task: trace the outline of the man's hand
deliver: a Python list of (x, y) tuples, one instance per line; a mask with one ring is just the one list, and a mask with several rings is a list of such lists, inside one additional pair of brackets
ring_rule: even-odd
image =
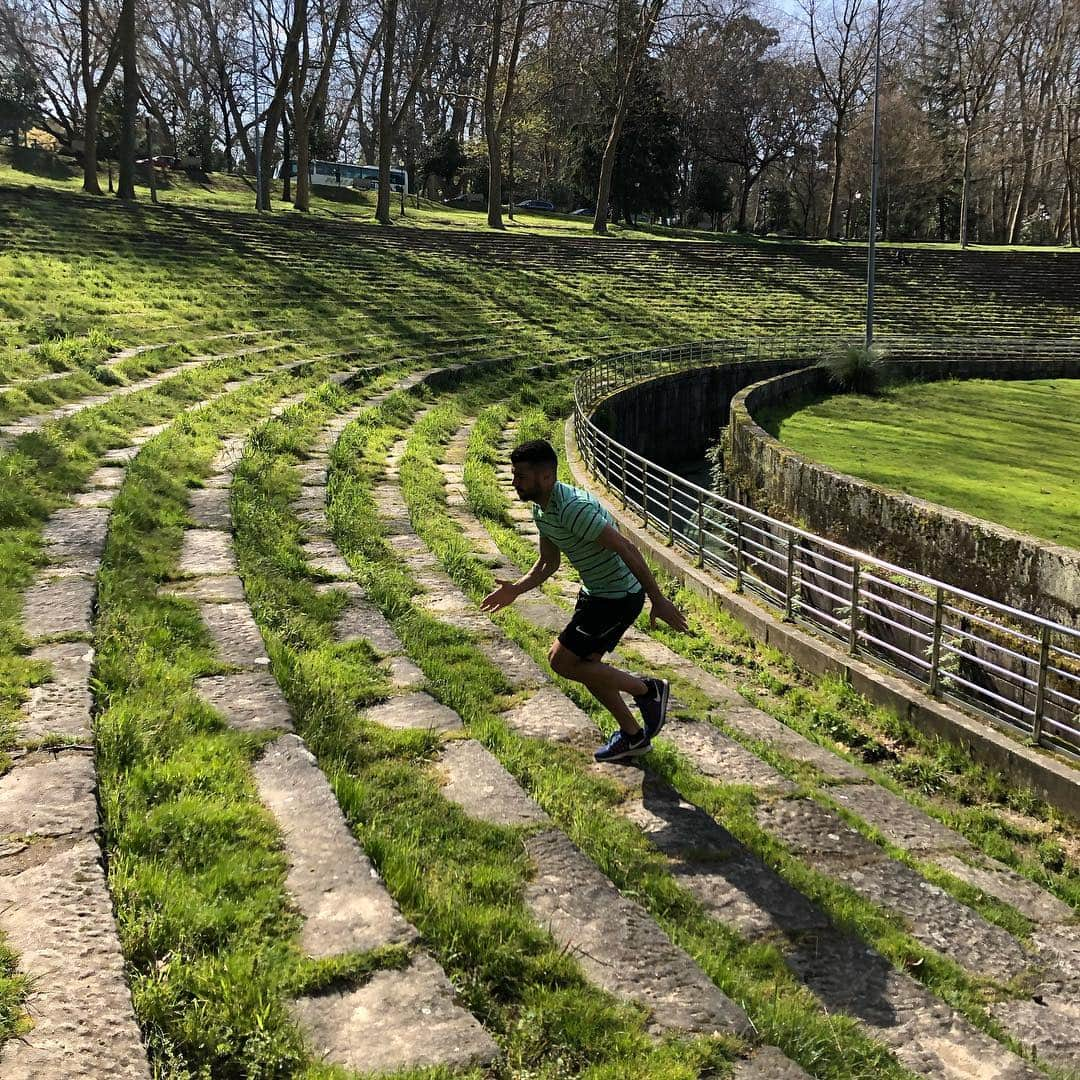
[(650, 627), (655, 628), (658, 618), (677, 631), (684, 632), (688, 631), (688, 623), (684, 614), (676, 607), (674, 603), (665, 597), (661, 597), (652, 603), (650, 614)]
[(497, 588), (484, 598), (480, 606), (483, 612), (494, 613), (512, 604), (520, 593), (513, 582), (497, 579)]

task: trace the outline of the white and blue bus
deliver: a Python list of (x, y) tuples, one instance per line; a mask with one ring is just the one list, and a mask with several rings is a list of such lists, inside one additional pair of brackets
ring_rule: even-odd
[[(314, 159), (309, 162), (309, 172), (312, 185), (350, 187), (362, 189), (378, 189), (378, 166), (365, 164), (353, 164)], [(390, 168), (390, 188), (395, 192), (402, 192), (407, 195), (409, 191), (407, 170), (400, 168)], [(282, 158), (274, 168), (274, 177), (284, 179), (286, 164)], [(297, 176), (297, 161), (290, 158), (289, 165), (293, 177)]]

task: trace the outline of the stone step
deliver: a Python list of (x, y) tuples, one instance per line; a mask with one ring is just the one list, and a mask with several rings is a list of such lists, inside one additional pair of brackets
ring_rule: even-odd
[(417, 954), (406, 970), (378, 972), (358, 990), (333, 992), (300, 998), (289, 1009), (303, 1030), (317, 1056), (342, 1067), (377, 1076), (408, 1069), (440, 1067), (456, 1071), (492, 1065), (500, 1055), (497, 1045), (471, 1014), (455, 1002), (454, 990), (439, 965), (423, 954)]
[(293, 726), (292, 711), (273, 676), (266, 670), (200, 678), (195, 680), (195, 691), (205, 703), (223, 714), (229, 727), (248, 732), (291, 731)]
[(676, 946), (641, 906), (625, 898), (598, 868), (557, 831), (546, 831), (526, 839), (526, 847), (537, 871), (526, 891), (526, 902), (533, 915), (577, 961), (590, 979), (617, 998), (645, 1005), (650, 1011), (648, 1026), (653, 1033), (681, 1032), (702, 1034), (731, 1033), (750, 1038), (753, 1030), (746, 1016), (707, 977), (692, 958)]
[(270, 744), (256, 763), (254, 774), (259, 797), (272, 813), (282, 833), (289, 865), (286, 887), (305, 919), (300, 940), (306, 955), (322, 959), (349, 952), (363, 952), (391, 944), (412, 944), (420, 936), (401, 914), (363, 850), (353, 836), (326, 779), (312, 755), (299, 737), (288, 733)]
[(469, 816), (498, 825), (551, 824), (548, 816), (522, 788), (495, 757), (478, 742), (467, 739), (455, 739), (445, 743), (437, 767), (445, 780), (442, 791), (446, 798), (458, 804)]
[[(98, 1080), (104, 1076), (121, 1080), (149, 1080), (150, 1070), (133, 1010), (97, 840), (87, 837), (55, 852), (45, 861), (15, 873), (0, 872), (0, 923), (7, 945), (18, 953), (21, 969), (34, 978), (28, 1006), (34, 1027), (26, 1036), (8, 1041), (0, 1051), (0, 1074), (7, 1080), (44, 1080), (55, 1077), (73, 1080)], [(96, 805), (91, 791), (88, 800), (96, 822)]]
[(30, 658), (33, 662), (50, 664), (51, 676), (49, 680), (31, 689), (27, 700), (22, 709), (22, 718), (16, 733), (19, 744), (54, 736), (83, 743), (92, 741), (92, 696), (90, 690), (90, 680), (94, 654), (93, 648), (86, 642), (39, 645), (31, 651)]

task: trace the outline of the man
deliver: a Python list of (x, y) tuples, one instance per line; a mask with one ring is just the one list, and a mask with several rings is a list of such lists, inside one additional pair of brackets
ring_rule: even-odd
[[(641, 678), (602, 662), (603, 654), (614, 649), (643, 608), (646, 594), (652, 603), (651, 620), (660, 619), (680, 632), (688, 628), (684, 615), (661, 592), (650, 569), (636, 547), (615, 529), (610, 515), (590, 493), (557, 481), (557, 456), (548, 441), (536, 440), (519, 445), (512, 453), (513, 485), (520, 499), (534, 503), (533, 517), (540, 534), (540, 556), (530, 571), (517, 582), (499, 580), (498, 587), (483, 600), (482, 609), (493, 613), (513, 603), (518, 596), (540, 585), (557, 571), (564, 553), (581, 576), (582, 587), (573, 616), (550, 650), (549, 661), (555, 673), (583, 684), (612, 714), (620, 727), (594, 755), (599, 762), (614, 762), (646, 754), (665, 721), (669, 694), (667, 679)], [(624, 700), (621, 693), (632, 695), (643, 720), (640, 724)]]

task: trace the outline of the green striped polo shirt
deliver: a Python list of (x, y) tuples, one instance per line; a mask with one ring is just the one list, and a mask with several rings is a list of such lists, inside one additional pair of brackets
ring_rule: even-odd
[(569, 560), (581, 576), (584, 593), (606, 598), (622, 598), (641, 589), (641, 585), (620, 556), (597, 542), (605, 526), (613, 523), (611, 516), (590, 493), (558, 481), (553, 490), (546, 510), (534, 503), (532, 516), (540, 534), (550, 540)]

